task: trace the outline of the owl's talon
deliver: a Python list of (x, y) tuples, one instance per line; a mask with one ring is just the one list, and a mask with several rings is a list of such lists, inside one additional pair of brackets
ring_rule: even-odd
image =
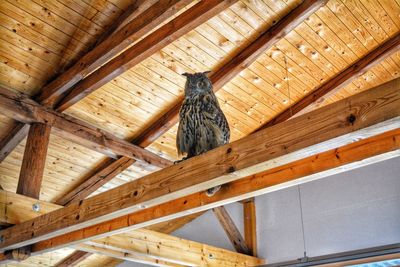
[(179, 163), (187, 159), (187, 157), (185, 157), (180, 160), (174, 161), (174, 165)]
[(221, 185), (219, 185), (214, 187), (213, 187), (206, 190), (206, 195), (209, 197), (211, 197), (217, 192), (221, 189)]

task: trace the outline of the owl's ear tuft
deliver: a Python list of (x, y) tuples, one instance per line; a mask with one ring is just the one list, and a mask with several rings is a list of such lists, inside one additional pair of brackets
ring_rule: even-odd
[(186, 73), (182, 73), (181, 75), (186, 77), (190, 77), (192, 75), (190, 73), (184, 72)]
[(206, 71), (202, 73), (207, 76), (208, 76), (209, 73), (211, 73), (211, 71)]

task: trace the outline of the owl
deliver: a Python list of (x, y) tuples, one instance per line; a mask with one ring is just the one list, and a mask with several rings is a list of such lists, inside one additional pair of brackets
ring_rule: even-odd
[[(230, 131), (228, 123), (219, 105), (217, 98), (214, 93), (212, 84), (207, 75), (209, 72), (207, 72), (190, 74), (186, 73), (182, 74), (187, 77), (184, 93), (185, 97), (179, 115), (179, 123), (176, 142), (178, 155), (186, 155), (185, 159), (199, 155), (224, 144), (228, 143), (230, 138)], [(216, 187), (207, 190), (207, 195), (213, 195), (220, 187)]]

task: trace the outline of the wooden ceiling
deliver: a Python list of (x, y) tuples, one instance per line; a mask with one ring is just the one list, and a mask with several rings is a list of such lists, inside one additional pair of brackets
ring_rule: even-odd
[[(327, 4), (289, 33), (217, 92), (218, 99), (231, 127), (232, 142), (250, 134), (298, 101), (400, 32), (400, 0), (330, 0)], [(217, 71), (264, 32), (300, 4), (301, 0), (243, 0), (238, 2), (123, 73), (63, 112), (77, 118), (126, 140), (133, 140), (150, 125), (156, 121), (181, 99), (185, 80), (181, 73), (210, 70)], [(48, 81), (64, 71), (86, 53), (103, 33), (129, 7), (130, 0), (31, 0), (0, 0), (0, 84), (32, 96), (36, 95)], [(52, 134), (50, 141), (40, 196), (41, 201), (55, 202), (90, 177), (107, 158), (102, 154), (71, 142)], [(393, 79), (400, 77), (400, 51), (398, 51), (328, 98), (320, 106), (332, 103)], [(15, 192), (17, 185), (25, 144), (24, 140), (0, 165), (0, 185), (4, 190)], [(97, 190), (95, 194), (139, 178), (159, 168), (136, 162), (123, 172)], [(175, 137), (177, 128), (176, 124), (147, 148), (161, 156), (176, 161)], [(33, 257), (17, 266), (50, 266), (72, 252), (69, 248), (45, 255)], [(4, 137), (14, 125), (13, 120), (0, 114), (0, 139)], [(98, 266), (111, 259), (94, 255), (81, 262), (82, 266)], [(180, 12), (162, 22), (160, 26), (177, 16)], [(192, 1), (183, 11), (200, 1)]]

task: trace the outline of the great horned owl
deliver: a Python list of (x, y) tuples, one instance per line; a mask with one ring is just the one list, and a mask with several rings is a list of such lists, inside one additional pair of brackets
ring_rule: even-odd
[[(230, 136), (230, 131), (228, 123), (225, 116), (220, 108), (217, 98), (214, 93), (212, 84), (210, 80), (207, 76), (208, 72), (190, 74), (186, 73), (182, 74), (188, 78), (185, 85), (185, 97), (179, 115), (180, 118), (176, 142), (179, 155), (186, 155), (186, 159), (203, 153), (229, 142)], [(208, 195), (214, 194), (220, 187), (212, 188), (207, 191)]]

